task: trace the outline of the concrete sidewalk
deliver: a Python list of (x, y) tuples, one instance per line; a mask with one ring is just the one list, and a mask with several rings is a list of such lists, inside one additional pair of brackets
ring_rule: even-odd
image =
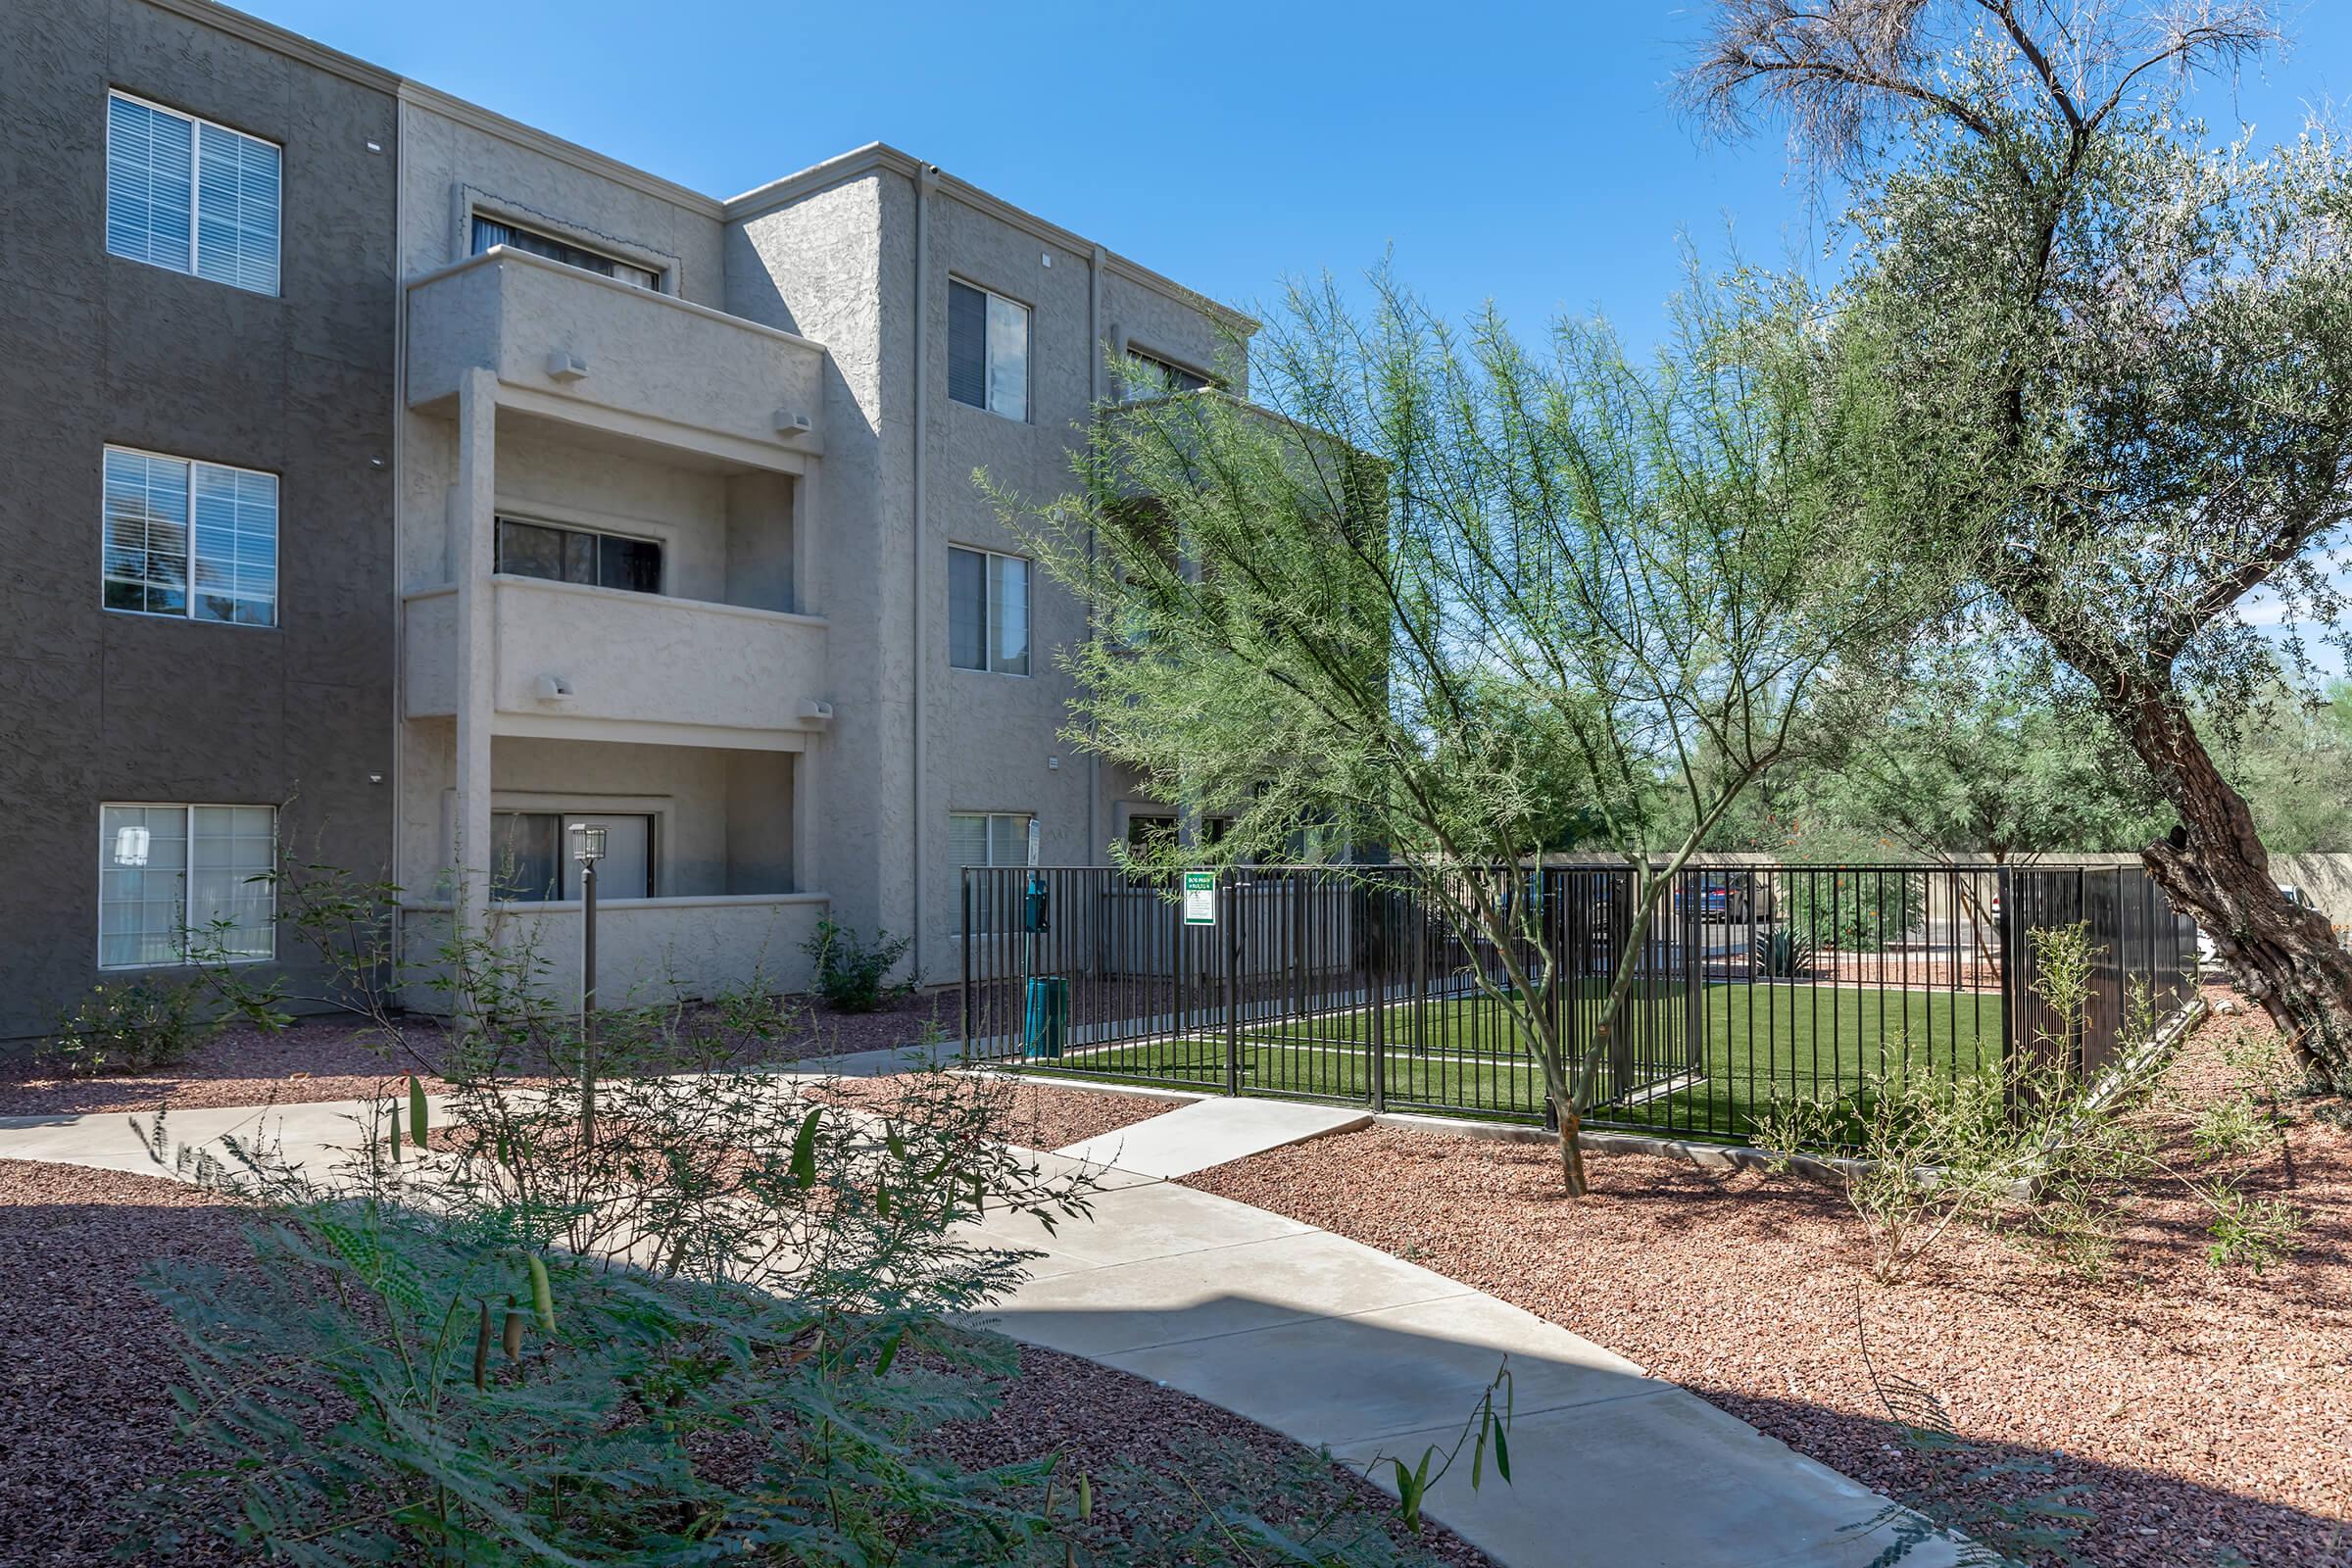
[[(1040, 1251), (1029, 1280), (992, 1318), (1013, 1338), (1085, 1356), (1181, 1390), (1261, 1422), (1360, 1470), (1387, 1455), (1416, 1466), (1427, 1446), (1450, 1446), (1497, 1367), (1510, 1368), (1516, 1416), (1509, 1435), (1515, 1483), (1470, 1488), (1468, 1453), (1431, 1494), (1426, 1510), (1501, 1562), (1529, 1568), (1859, 1568), (1880, 1558), (1906, 1520), (1886, 1499), (1618, 1355), (1491, 1296), (1327, 1232), (1198, 1191), (1120, 1173), (1093, 1199), (1095, 1217), (1048, 1237), (1034, 1220), (1008, 1215), (973, 1229), (990, 1240)], [(1900, 1559), (1917, 1568), (1941, 1568), (1958, 1560), (1951, 1543), (1933, 1539)]]
[[(1030, 1217), (1001, 1212), (963, 1229), (975, 1239), (1035, 1252), (1026, 1283), (988, 1320), (1012, 1337), (1114, 1365), (1227, 1407), (1361, 1469), (1386, 1455), (1416, 1464), (1428, 1445), (1449, 1446), (1498, 1366), (1513, 1375), (1512, 1484), (1470, 1489), (1467, 1456), (1430, 1494), (1427, 1511), (1502, 1562), (1529, 1568), (1862, 1568), (1894, 1541), (1899, 1517), (1887, 1500), (1606, 1349), (1462, 1284), (1292, 1219), (1170, 1183), (1152, 1172), (1099, 1167), (1093, 1221), (1066, 1222), (1052, 1236)], [(365, 1102), (172, 1112), (166, 1125), (172, 1145), (211, 1144), (224, 1135), (273, 1140), (286, 1155), (322, 1175), (361, 1138)], [(162, 1175), (137, 1133), (149, 1118), (100, 1114), (0, 1117), (0, 1155)], [(1331, 1113), (1264, 1116), (1223, 1100), (1152, 1139), (1134, 1139), (1138, 1158), (1168, 1170), (1331, 1131)], [(1950, 1544), (1933, 1540), (1901, 1560), (1918, 1568), (1943, 1568), (1957, 1559)], [(1093, 1142), (1036, 1157), (1051, 1172), (1088, 1164)]]
[[(203, 1148), (225, 1159), (224, 1136), (249, 1146), (266, 1145), (317, 1176), (324, 1177), (371, 1133), (369, 1102), (346, 1100), (257, 1107), (172, 1109), (164, 1122), (164, 1137), (172, 1150)], [(166, 1177), (176, 1176), (169, 1150), (163, 1165), (151, 1158), (140, 1135), (152, 1126), (153, 1114), (115, 1111), (74, 1115), (0, 1115), (0, 1157), (52, 1161)]]
[(1371, 1112), (1278, 1099), (1203, 1099), (1170, 1109), (1148, 1120), (1054, 1151), (1067, 1157), (1160, 1179), (1173, 1179), (1281, 1147), (1371, 1124)]

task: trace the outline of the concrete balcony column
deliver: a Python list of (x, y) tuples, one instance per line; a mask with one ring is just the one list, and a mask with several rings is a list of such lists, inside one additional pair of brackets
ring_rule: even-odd
[(496, 633), (493, 574), (495, 544), (497, 377), (491, 369), (476, 368), (464, 371), (458, 386), (458, 467), (450, 503), (450, 564), (456, 586), (455, 808), (452, 828), (458, 877), (456, 901), (462, 923), (480, 922), (488, 909), (492, 852), (492, 740), (495, 708)]
[(821, 461), (811, 459), (794, 481), (793, 511), (793, 551), (794, 609), (805, 614), (824, 615), (829, 612), (829, 598), (824, 578), (823, 540), (825, 529), (821, 505)]

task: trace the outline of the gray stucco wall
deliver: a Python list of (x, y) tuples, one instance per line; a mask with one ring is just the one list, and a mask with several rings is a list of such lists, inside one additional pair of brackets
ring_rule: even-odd
[[(53, 1011), (96, 982), (99, 805), (105, 801), (292, 804), (281, 819), (281, 842), (369, 875), (385, 869), (391, 825), (394, 103), (389, 93), (133, 0), (12, 0), (0, 62), (0, 101), (9, 105), (0, 167), (13, 217), (0, 226), (0, 795), (9, 828), (0, 886), (0, 1041), (47, 1031)], [(261, 630), (107, 612), (100, 602), (101, 448), (112, 442), (272, 471), (280, 476), (279, 626)], [(282, 294), (271, 298), (109, 256), (103, 243), (106, 100), (110, 85), (264, 136), (283, 146)]]

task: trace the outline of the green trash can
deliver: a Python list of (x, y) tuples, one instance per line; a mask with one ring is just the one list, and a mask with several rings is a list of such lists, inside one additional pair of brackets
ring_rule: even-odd
[(1067, 1031), (1069, 1001), (1067, 980), (1059, 976), (1030, 977), (1026, 983), (1024, 1039), (1024, 1055), (1029, 1058), (1057, 1058), (1061, 1055)]

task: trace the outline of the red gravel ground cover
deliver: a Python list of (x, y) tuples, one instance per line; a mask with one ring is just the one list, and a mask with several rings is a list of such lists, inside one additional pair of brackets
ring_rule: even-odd
[[(1375, 1127), (1271, 1152), (1197, 1175), (1190, 1184), (1346, 1234), (1520, 1304), (1675, 1380), (1802, 1451), (1890, 1494), (1934, 1508), (1950, 1478), (1910, 1448), (1875, 1394), (1858, 1349), (1857, 1315), (1878, 1368), (1935, 1389), (1985, 1461), (2047, 1461), (2053, 1474), (1981, 1483), (1959, 1505), (2080, 1483), (2097, 1519), (2079, 1544), (2090, 1563), (2173, 1568), (2343, 1568), (2352, 1562), (2352, 1134), (2305, 1115), (2291, 1131), (2292, 1189), (2276, 1152), (2235, 1161), (2248, 1194), (2287, 1197), (2310, 1213), (2299, 1252), (2262, 1275), (2208, 1265), (2205, 1209), (2172, 1187), (2133, 1197), (2110, 1273), (2090, 1284), (2022, 1245), (1955, 1231), (1911, 1281), (1885, 1288), (1869, 1282), (1857, 1228), (1839, 1197), (1789, 1178), (1703, 1173), (1681, 1163), (1630, 1154), (1593, 1159), (1594, 1196), (1578, 1204), (1562, 1198), (1551, 1148)], [(2220, 1049), (2237, 1031), (2269, 1027), (2242, 1017), (2213, 1017), (2185, 1043), (2147, 1115), (2172, 1158), (2189, 1162), (2185, 1122), (2229, 1081)]]
[[(1180, 1102), (1145, 1097), (1104, 1094), (999, 1075), (985, 1079), (994, 1095), (1003, 1096), (1003, 1131), (1005, 1141), (1023, 1148), (1050, 1151), (1132, 1126), (1175, 1108)], [(893, 1075), (869, 1079), (842, 1079), (820, 1091), (840, 1102), (873, 1110), (884, 1110), (906, 1080)]]
[[(275, 1035), (241, 1023), (204, 1041), (188, 1062), (136, 1075), (79, 1079), (60, 1077), (28, 1057), (0, 1061), (0, 1116), (149, 1111), (165, 1101), (180, 1108), (319, 1102), (362, 1098), (399, 1084), (416, 1063), (388, 1056), (368, 1028), (335, 1016), (304, 1018)], [(959, 1026), (957, 989), (940, 986), (864, 1014), (837, 1013), (810, 1003), (798, 1007), (794, 1027), (747, 1052), (747, 1059), (775, 1063), (916, 1044), (932, 1024), (952, 1038)], [(439, 1032), (429, 1019), (411, 1019), (412, 1043), (430, 1060)], [(428, 1077), (427, 1088), (438, 1092), (444, 1085)]]
[[(1214, 1500), (1227, 1494), (1219, 1485), (1259, 1486), (1276, 1465), (1307, 1455), (1298, 1444), (1236, 1414), (1122, 1371), (1050, 1349), (1021, 1347), (1018, 1377), (1004, 1386), (1003, 1403), (983, 1421), (944, 1427), (927, 1449), (966, 1466), (1001, 1465), (1060, 1453), (1071, 1483), (1082, 1472), (1099, 1481), (1122, 1461), (1169, 1477), (1184, 1477)], [(1313, 1501), (1325, 1509), (1342, 1497), (1354, 1499), (1376, 1518), (1394, 1507), (1394, 1499), (1352, 1471), (1326, 1462), (1313, 1467), (1328, 1494)], [(1412, 1544), (1445, 1564), (1473, 1568), (1491, 1562), (1485, 1554), (1434, 1523), (1415, 1539), (1392, 1518), (1388, 1534), (1399, 1544)], [(1269, 1525), (1301, 1531), (1302, 1514), (1252, 1497)], [(1221, 1445), (1240, 1474), (1222, 1474), (1213, 1456)], [(1168, 1509), (1150, 1509), (1163, 1526), (1179, 1523)], [(1132, 1504), (1132, 1494), (1123, 1491), (1114, 1495)]]
[[(205, 1461), (175, 1436), (177, 1410), (166, 1392), (182, 1374), (178, 1337), (168, 1312), (134, 1283), (149, 1263), (207, 1262), (227, 1266), (250, 1256), (232, 1211), (194, 1188), (169, 1180), (39, 1162), (0, 1159), (0, 1563), (72, 1568), (115, 1562), (112, 1508), (152, 1481)], [(172, 1514), (189, 1525), (234, 1508), (226, 1494), (199, 1488), (173, 1494)], [(237, 1561), (228, 1547), (207, 1544), (172, 1559), (190, 1566)]]
[[(182, 1377), (179, 1338), (169, 1315), (136, 1283), (148, 1265), (204, 1262), (235, 1268), (250, 1256), (232, 1209), (193, 1188), (164, 1179), (42, 1162), (0, 1159), (0, 1563), (84, 1568), (115, 1562), (120, 1504), (163, 1478), (211, 1459), (178, 1440), (169, 1388)], [(1317, 1507), (1350, 1496), (1381, 1514), (1389, 1500), (1367, 1483), (1246, 1419), (1133, 1376), (1054, 1352), (1025, 1348), (999, 1409), (985, 1421), (940, 1428), (926, 1445), (934, 1454), (979, 1468), (1067, 1452), (1071, 1469), (1102, 1477), (1122, 1457), (1169, 1477), (1189, 1477), (1214, 1501), (1226, 1498), (1203, 1455), (1221, 1444), (1248, 1461), (1238, 1484), (1249, 1486), (1279, 1460), (1309, 1463), (1321, 1482)], [(201, 1525), (235, 1507), (225, 1490), (194, 1486), (158, 1494), (172, 1521), (201, 1544), (172, 1553), (172, 1564), (200, 1568), (250, 1560), (205, 1535)], [(1418, 1544), (1443, 1563), (1477, 1568), (1489, 1559), (1434, 1527)], [(1296, 1525), (1299, 1516), (1261, 1494), (1250, 1499), (1277, 1524)], [(1144, 1501), (1139, 1512), (1163, 1524), (1173, 1522), (1171, 1511)], [(1113, 1102), (1114, 1098), (1052, 1090), (1053, 1098)], [(1065, 1105), (1042, 1114), (1079, 1117), (1088, 1107)]]

